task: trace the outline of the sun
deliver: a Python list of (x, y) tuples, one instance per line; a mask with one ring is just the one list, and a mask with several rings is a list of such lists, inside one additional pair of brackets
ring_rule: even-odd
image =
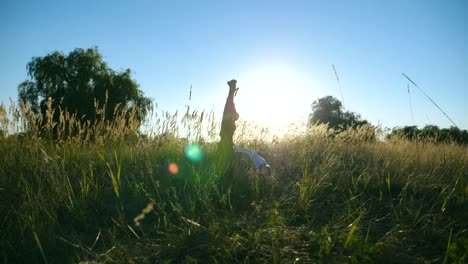
[(268, 65), (254, 68), (239, 78), (238, 82), (239, 90), (236, 100), (236, 108), (240, 115), (242, 120), (254, 123), (264, 127), (267, 127), (274, 132), (285, 131), (290, 124), (303, 120), (308, 111), (310, 111), (310, 91), (313, 87), (311, 80), (302, 72), (290, 66), (272, 65)]

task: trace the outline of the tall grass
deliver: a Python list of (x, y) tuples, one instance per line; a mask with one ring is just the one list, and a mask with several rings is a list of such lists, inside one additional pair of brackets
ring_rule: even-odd
[[(92, 261), (102, 263), (324, 263), (466, 263), (468, 248), (468, 149), (462, 146), (398, 140), (387, 142), (377, 140), (379, 132), (370, 126), (337, 134), (323, 125), (293, 132), (280, 137), (270, 136), (268, 130), (240, 124), (237, 133), (236, 143), (256, 149), (268, 159), (274, 168), (273, 178), (266, 180), (248, 171), (234, 182), (224, 182), (214, 161), (218, 126), (213, 112), (187, 111), (182, 117), (164, 112), (154, 118), (153, 132), (146, 136), (135, 135), (135, 129), (140, 124), (124, 121), (128, 113), (120, 113), (114, 121), (100, 120), (94, 123), (79, 122), (80, 118), (57, 109), (49, 109), (45, 116), (35, 116), (25, 104), (8, 108), (0, 107), (0, 126), (7, 133), (0, 141), (0, 253), (4, 263), (55, 263)], [(192, 162), (184, 157), (184, 147), (189, 143), (199, 143), (205, 154), (202, 162)], [(167, 170), (170, 163), (178, 164), (179, 173), (174, 175)], [(59, 123), (52, 120), (52, 114), (60, 115)], [(43, 124), (41, 131), (35, 124)], [(22, 135), (14, 132), (28, 131)], [(73, 123), (74, 130), (67, 129)]]

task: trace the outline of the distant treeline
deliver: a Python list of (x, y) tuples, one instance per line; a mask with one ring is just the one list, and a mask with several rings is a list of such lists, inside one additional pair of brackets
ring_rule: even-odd
[(444, 128), (440, 128), (434, 125), (426, 125), (424, 128), (420, 129), (415, 126), (409, 126), (401, 127), (394, 128), (387, 138), (403, 138), (409, 140), (422, 140), (440, 143), (448, 143), (453, 142), (462, 145), (468, 145), (468, 130), (462, 130), (456, 127)]

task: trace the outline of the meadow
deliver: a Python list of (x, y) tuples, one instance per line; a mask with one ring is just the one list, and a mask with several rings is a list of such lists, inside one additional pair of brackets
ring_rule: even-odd
[[(133, 132), (136, 125), (117, 117), (114, 121), (83, 124), (74, 115), (59, 113), (61, 122), (54, 122), (50, 114), (38, 119), (47, 120), (43, 133), (33, 129), (38, 120), (24, 105), (10, 108), (0, 107), (0, 128), (6, 131), (29, 131), (25, 133), (5, 135), (0, 140), (0, 256), (3, 263), (468, 263), (468, 147), (449, 143), (443, 144), (424, 141), (412, 142), (400, 139), (378, 140), (368, 136), (376, 131), (369, 126), (336, 134), (323, 125), (290, 132), (280, 137), (268, 137), (268, 130), (240, 124), (236, 133), (236, 144), (256, 149), (273, 167), (273, 177), (265, 179), (249, 171), (232, 182), (225, 182), (214, 161), (218, 123), (213, 113), (192, 111), (181, 117), (162, 112), (153, 124), (155, 130), (144, 137)], [(187, 144), (197, 144), (203, 152), (203, 159), (195, 163), (183, 155)], [(178, 172), (174, 174), (168, 171), (169, 164), (177, 164)], [(71, 123), (75, 129), (66, 129)]]

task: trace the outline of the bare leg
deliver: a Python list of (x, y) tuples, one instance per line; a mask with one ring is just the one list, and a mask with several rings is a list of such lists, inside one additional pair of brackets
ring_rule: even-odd
[(229, 92), (224, 109), (222, 122), (221, 126), (220, 135), (221, 139), (218, 146), (218, 155), (220, 158), (220, 167), (221, 171), (225, 173), (225, 176), (229, 178), (232, 177), (230, 169), (232, 163), (233, 153), (233, 135), (236, 129), (235, 122), (238, 120), (239, 116), (236, 110), (234, 102), (234, 94), (236, 90), (236, 80), (232, 80), (228, 82), (230, 88)]

